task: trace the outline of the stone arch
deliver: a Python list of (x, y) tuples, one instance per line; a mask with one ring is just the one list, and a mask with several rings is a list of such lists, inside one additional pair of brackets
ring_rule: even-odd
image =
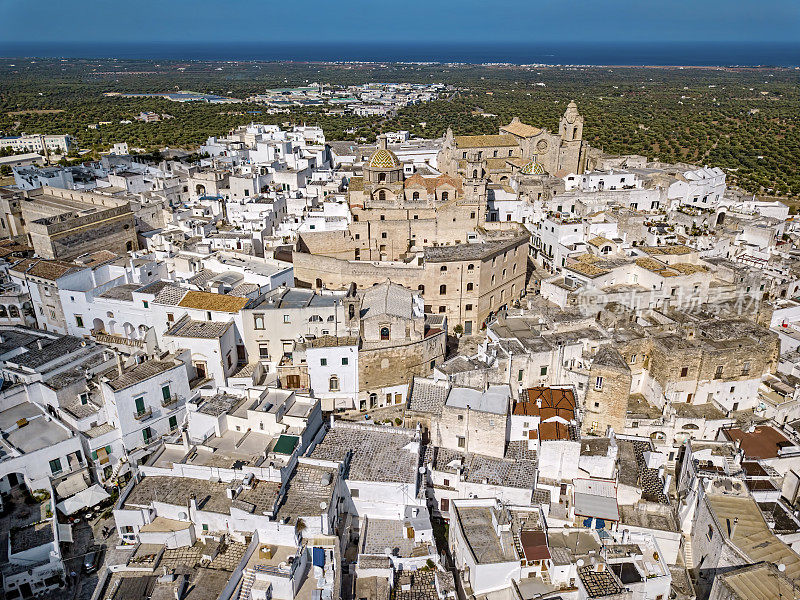
[(20, 317), (20, 313), (19, 308), (15, 305), (10, 305), (8, 308), (8, 314), (10, 318), (18, 318)]
[(7, 318), (8, 316), (8, 312), (5, 306), (4, 305), (0, 305), (0, 318)]
[(125, 322), (122, 326), (124, 336), (129, 339), (137, 339), (136, 331), (135, 327), (129, 322)]
[(197, 197), (198, 196), (202, 196), (206, 194), (206, 190), (205, 186), (201, 184), (197, 184), (195, 189)]
[(98, 332), (104, 332), (106, 331), (105, 326), (105, 324), (103, 320), (99, 318), (95, 318), (94, 320), (93, 318), (93, 331)]

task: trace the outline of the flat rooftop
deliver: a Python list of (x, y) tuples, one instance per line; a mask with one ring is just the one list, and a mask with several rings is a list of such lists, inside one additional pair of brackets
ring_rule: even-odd
[[(22, 453), (27, 454), (48, 447), (53, 446), (70, 438), (70, 432), (52, 420), (33, 403), (26, 402), (0, 412), (0, 428), (6, 434), (4, 441)], [(26, 424), (20, 427), (17, 425), (22, 419), (26, 419)]]
[(510, 531), (502, 531), (499, 535), (504, 536), (503, 544), (496, 532), (491, 508), (482, 506), (472, 507), (461, 507), (455, 506), (454, 508), (462, 530), (477, 563), (485, 564), (518, 561), (517, 555), (514, 550), (512, 535)]

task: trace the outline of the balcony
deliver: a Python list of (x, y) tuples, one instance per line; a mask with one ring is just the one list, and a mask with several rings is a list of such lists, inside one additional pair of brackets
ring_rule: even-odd
[(152, 408), (147, 408), (141, 411), (134, 411), (133, 415), (136, 420), (141, 421), (148, 419), (152, 416)]
[(142, 340), (130, 339), (124, 336), (115, 334), (110, 334), (99, 331), (92, 331), (92, 337), (98, 342), (106, 344), (126, 346), (138, 348), (144, 347), (144, 343)]
[(182, 398), (176, 394), (172, 394), (167, 398), (162, 398), (161, 402), (161, 406), (165, 408), (172, 406), (179, 402), (179, 400)]

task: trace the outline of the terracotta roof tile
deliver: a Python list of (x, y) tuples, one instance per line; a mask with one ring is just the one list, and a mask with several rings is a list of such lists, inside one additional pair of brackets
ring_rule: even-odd
[(177, 306), (188, 308), (224, 312), (237, 313), (247, 305), (250, 299), (241, 297), (207, 292), (193, 291), (189, 291), (183, 297)]

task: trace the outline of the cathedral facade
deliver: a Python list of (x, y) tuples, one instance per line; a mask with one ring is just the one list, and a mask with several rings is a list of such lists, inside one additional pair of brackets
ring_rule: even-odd
[(439, 169), (453, 177), (460, 176), (469, 177), (475, 175), (475, 167), (469, 164), (471, 156), (481, 162), (483, 171), (490, 183), (507, 183), (516, 173), (544, 175), (581, 174), (585, 169), (589, 145), (583, 141), (583, 129), (584, 119), (574, 102), (570, 102), (559, 122), (559, 132), (555, 133), (523, 123), (516, 117), (507, 125), (500, 127), (497, 135), (455, 136), (448, 128), (438, 159)]

